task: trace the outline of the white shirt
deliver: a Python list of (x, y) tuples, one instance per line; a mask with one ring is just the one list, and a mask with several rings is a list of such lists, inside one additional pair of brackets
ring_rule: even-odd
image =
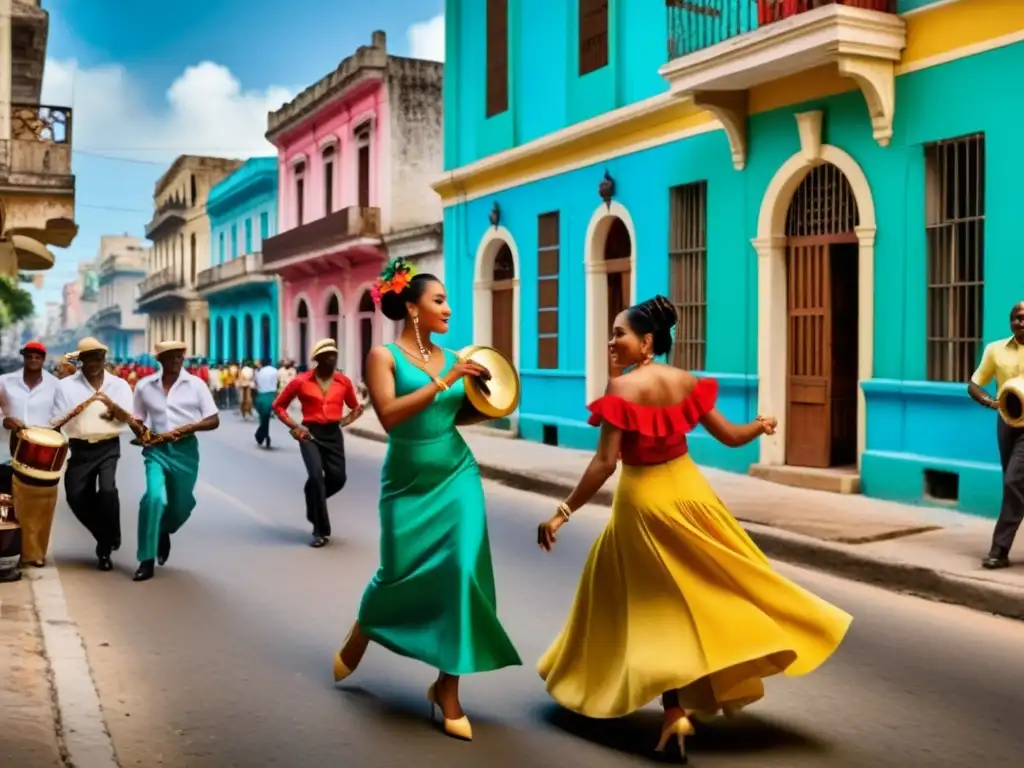
[(273, 393), (277, 391), (278, 381), (278, 370), (273, 366), (267, 365), (260, 368), (255, 374), (254, 381), (255, 387), (258, 393)]
[[(49, 427), (53, 411), (53, 406), (59, 380), (55, 376), (43, 370), (41, 382), (30, 390), (24, 380), (24, 368), (17, 371), (0, 375), (0, 409), (5, 417), (16, 418), (29, 427)], [(3, 430), (4, 446), (10, 445), (10, 430)]]
[[(101, 418), (109, 411), (108, 406), (101, 402), (97, 401), (92, 403), (80, 414), (64, 426), (63, 430), (69, 439), (83, 439), (95, 441), (115, 437), (127, 427), (123, 422)], [(81, 403), (93, 396), (96, 392), (80, 370), (75, 374), (58, 381), (51, 420), (61, 419)], [(108, 372), (104, 372), (104, 378), (100, 390), (119, 406), (129, 413), (133, 412), (133, 397), (131, 388), (125, 380)]]
[(153, 432), (160, 434), (218, 415), (219, 411), (207, 386), (199, 377), (190, 374), (183, 369), (166, 395), (163, 390), (161, 370), (140, 380), (136, 386), (134, 394), (134, 415), (143, 421)]
[(209, 369), (209, 388), (213, 391), (221, 391), (223, 383), (222, 378), (222, 370), (218, 367), (213, 367)]
[(248, 366), (244, 366), (240, 371), (237, 381), (238, 386), (243, 387), (251, 387), (254, 379), (254, 372), (252, 368)]

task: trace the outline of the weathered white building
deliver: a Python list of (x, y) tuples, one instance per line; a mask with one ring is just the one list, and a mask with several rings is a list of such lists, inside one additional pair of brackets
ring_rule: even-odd
[(109, 357), (113, 359), (133, 358), (147, 351), (145, 335), (147, 324), (146, 316), (137, 312), (135, 302), (138, 285), (146, 276), (149, 251), (138, 238), (126, 235), (120, 236), (105, 235), (101, 237), (97, 264), (98, 287), (97, 308), (89, 322), (89, 331), (109, 348)]

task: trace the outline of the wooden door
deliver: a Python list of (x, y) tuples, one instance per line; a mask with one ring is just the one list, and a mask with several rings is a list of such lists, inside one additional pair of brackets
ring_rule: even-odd
[(513, 350), (513, 335), (514, 329), (513, 306), (513, 280), (496, 280), (492, 284), (491, 346), (505, 355), (510, 361), (514, 361)]
[(360, 380), (365, 382), (366, 378), (366, 361), (373, 345), (373, 322), (372, 317), (364, 316), (360, 318)]
[[(631, 281), (630, 258), (607, 259), (607, 322), (606, 326), (610, 335), (616, 316), (630, 306)], [(618, 376), (622, 370), (612, 365), (609, 358), (609, 375), (613, 377)]]
[(820, 239), (791, 239), (787, 254), (788, 362), (786, 428), (786, 456), (788, 465), (825, 468), (830, 466), (831, 442), (832, 285), (829, 243)]

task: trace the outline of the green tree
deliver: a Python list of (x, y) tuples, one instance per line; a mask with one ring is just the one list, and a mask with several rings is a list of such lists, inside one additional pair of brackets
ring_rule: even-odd
[(34, 305), (31, 295), (18, 284), (24, 281), (20, 278), (0, 277), (0, 328), (30, 318), (34, 313)]

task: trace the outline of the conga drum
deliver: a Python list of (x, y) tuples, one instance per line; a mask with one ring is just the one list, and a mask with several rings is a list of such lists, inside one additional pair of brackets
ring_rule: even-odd
[(13, 582), (21, 579), (21, 573), (18, 568), (21, 556), (22, 544), (22, 538), (21, 529), (15, 517), (12, 497), (8, 494), (0, 494), (0, 583)]
[(45, 428), (31, 427), (21, 430), (16, 434), (11, 463), (14, 470), (17, 474), (36, 480), (47, 481), (58, 481), (68, 453), (68, 440), (61, 432)]
[(474, 362), (486, 368), (492, 375), (486, 382), (471, 376), (464, 377), (467, 400), (478, 413), (493, 420), (505, 418), (511, 414), (518, 408), (520, 399), (520, 381), (519, 376), (512, 363), (504, 354), (493, 348), (475, 345), (464, 348), (457, 355), (464, 362)]

